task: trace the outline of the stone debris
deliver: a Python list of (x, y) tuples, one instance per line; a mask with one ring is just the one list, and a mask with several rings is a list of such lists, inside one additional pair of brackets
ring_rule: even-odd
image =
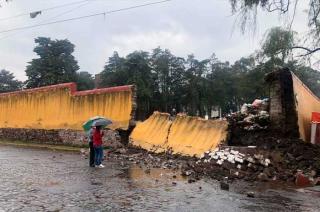
[(231, 180), (236, 178), (241, 179), (243, 178), (251, 181), (258, 180), (264, 181), (269, 180), (276, 179), (273, 177), (277, 174), (273, 168), (272, 159), (268, 156), (268, 152), (262, 152), (254, 148), (225, 146), (221, 146), (211, 151), (208, 151), (203, 154), (200, 159), (196, 161), (196, 166), (201, 167), (192, 169), (195, 170), (200, 170), (205, 172), (205, 175), (208, 175), (214, 178), (222, 180), (224, 176), (228, 176)]
[(247, 131), (264, 130), (268, 129), (270, 122), (270, 116), (268, 112), (267, 113), (269, 106), (269, 99), (265, 99), (261, 100), (257, 99), (251, 104), (244, 104), (239, 112), (233, 113), (231, 114), (227, 117), (229, 121), (234, 122), (241, 128)]
[(254, 154), (254, 156), (246, 155), (235, 150), (233, 150), (229, 148), (219, 150), (219, 148), (216, 149), (212, 151), (209, 151), (202, 155), (202, 157), (197, 162), (197, 164), (202, 163), (200, 162), (207, 163), (214, 162), (214, 160), (216, 164), (221, 165), (226, 162), (233, 164), (235, 164), (238, 169), (241, 169), (241, 164), (244, 164), (245, 160), (246, 162), (247, 160), (249, 168), (251, 165), (249, 164), (257, 164), (262, 165), (266, 167), (268, 167), (271, 162), (270, 158), (266, 158), (261, 154)]
[(255, 193), (253, 192), (247, 192), (247, 197), (254, 198), (255, 197)]

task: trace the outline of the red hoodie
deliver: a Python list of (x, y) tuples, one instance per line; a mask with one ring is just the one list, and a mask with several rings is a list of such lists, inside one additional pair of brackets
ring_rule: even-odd
[(102, 132), (97, 130), (98, 129), (95, 129), (93, 135), (93, 145), (96, 146), (101, 146), (102, 144), (102, 137), (103, 133)]

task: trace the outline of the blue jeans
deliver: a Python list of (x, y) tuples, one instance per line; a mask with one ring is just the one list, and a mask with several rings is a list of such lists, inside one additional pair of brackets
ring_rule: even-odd
[(96, 166), (100, 165), (103, 157), (103, 147), (101, 146), (96, 146), (94, 147), (95, 155), (95, 165), (98, 165)]

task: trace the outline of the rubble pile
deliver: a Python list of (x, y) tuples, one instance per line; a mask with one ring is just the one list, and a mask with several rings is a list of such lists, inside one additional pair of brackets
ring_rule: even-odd
[(241, 148), (221, 147), (211, 151), (205, 152), (200, 159), (201, 160), (196, 161), (196, 165), (194, 169), (198, 172), (203, 171), (205, 175), (221, 180), (226, 176), (230, 179), (234, 179), (259, 180), (265, 181), (277, 179), (277, 172), (273, 167), (271, 159), (264, 153), (257, 151), (254, 147), (245, 148)]
[(280, 138), (273, 135), (269, 133), (270, 134), (260, 134), (256, 135), (256, 141), (255, 143), (259, 149), (263, 149), (267, 150), (273, 154), (276, 161), (281, 166), (285, 169), (290, 170), (303, 170), (305, 173), (314, 170), (320, 175), (320, 146), (313, 145), (310, 143), (306, 143), (299, 139), (289, 138)]
[(194, 163), (186, 163), (187, 167), (183, 167), (183, 172), (196, 177), (207, 176), (219, 180), (224, 180), (227, 176), (229, 180), (240, 179), (248, 181), (275, 181), (277, 180), (289, 182), (294, 182), (297, 171), (299, 170), (307, 174), (313, 171), (317, 173), (316, 177), (320, 177), (320, 147), (316, 147), (305, 143), (297, 139), (276, 139), (270, 136), (257, 137), (257, 146), (242, 147), (228, 146), (220, 146), (220, 148), (203, 154), (201, 158)]
[(252, 104), (245, 104), (242, 106), (240, 111), (235, 113), (230, 114), (227, 118), (228, 118), (229, 122), (233, 123), (237, 125), (242, 129), (249, 131), (262, 130), (267, 129), (270, 122), (269, 119), (269, 113), (267, 112), (269, 108), (269, 99), (265, 99), (261, 100), (260, 99), (256, 99)]
[(202, 162), (206, 163), (211, 162), (211, 160), (215, 161), (217, 165), (221, 165), (225, 162), (228, 162), (232, 164), (235, 164), (238, 169), (241, 169), (241, 165), (242, 165), (247, 161), (249, 167), (253, 164), (260, 164), (264, 166), (268, 167), (271, 162), (270, 159), (266, 158), (261, 154), (254, 154), (254, 157), (242, 153), (236, 150), (232, 150), (231, 148), (227, 148), (219, 150), (219, 148), (217, 148), (213, 151), (208, 151), (203, 154), (200, 159), (197, 163)]
[(174, 155), (168, 154), (161, 154), (151, 153), (145, 150), (136, 148), (119, 148), (121, 149), (109, 150), (106, 153), (106, 155), (111, 158), (124, 161), (127, 163), (136, 164), (139, 166), (143, 167), (147, 170), (153, 168), (171, 169), (176, 170), (181, 169), (184, 163), (188, 162), (185, 158)]
[(318, 177), (320, 172), (320, 147), (315, 147), (310, 144), (307, 144), (297, 139), (282, 139), (276, 138), (264, 131), (257, 134), (255, 146), (244, 147), (236, 146), (226, 146), (222, 145), (218, 148), (212, 151), (208, 151), (203, 154), (200, 159), (193, 157), (184, 157), (167, 153), (160, 154), (147, 152), (146, 150), (135, 148), (128, 148), (108, 149), (104, 151), (107, 158), (112, 158), (118, 161), (122, 161), (121, 166), (126, 167), (130, 164), (135, 164), (144, 169), (146, 174), (150, 173), (150, 169), (171, 169), (181, 173), (181, 175), (186, 177), (189, 183), (194, 182), (204, 177), (204, 176), (223, 181), (227, 178), (227, 182), (237, 179), (242, 179), (248, 181), (273, 181), (278, 180), (283, 181), (294, 182), (296, 173), (298, 169), (303, 171), (303, 173), (308, 173), (316, 170)]

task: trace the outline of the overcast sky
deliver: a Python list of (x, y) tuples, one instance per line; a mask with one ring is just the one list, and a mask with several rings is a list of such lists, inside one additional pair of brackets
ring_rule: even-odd
[[(108, 58), (117, 50), (122, 57), (135, 50), (144, 50), (149, 51), (159, 46), (170, 49), (175, 55), (184, 57), (192, 53), (199, 59), (209, 58), (214, 52), (220, 60), (233, 62), (243, 56), (247, 56), (259, 48), (265, 31), (271, 27), (282, 25), (277, 16), (264, 13), (260, 13), (258, 20), (258, 26), (255, 36), (241, 35), (239, 28), (233, 28), (237, 16), (231, 16), (231, 11), (229, 0), (173, 0), (160, 4), (111, 14), (104, 17), (100, 16), (19, 31), (4, 33), (0, 33), (0, 69), (4, 68), (14, 73), (18, 79), (25, 80), (25, 67), (31, 59), (37, 57), (33, 50), (35, 46), (34, 39), (39, 36), (51, 37), (53, 39), (68, 39), (76, 46), (74, 55), (78, 61), (81, 71), (87, 71), (92, 74), (100, 73)], [(91, 2), (72, 5), (53, 10), (44, 11), (34, 19), (24, 16), (7, 20), (0, 20), (0, 31), (25, 26), (97, 13), (156, 1), (158, 0), (91, 0)], [(77, 2), (80, 0), (14, 0), (7, 4), (3, 3), (0, 13), (0, 19), (20, 14), (73, 2)], [(293, 27), (296, 32), (306, 32), (306, 24), (305, 5), (298, 5), (297, 15)]]

